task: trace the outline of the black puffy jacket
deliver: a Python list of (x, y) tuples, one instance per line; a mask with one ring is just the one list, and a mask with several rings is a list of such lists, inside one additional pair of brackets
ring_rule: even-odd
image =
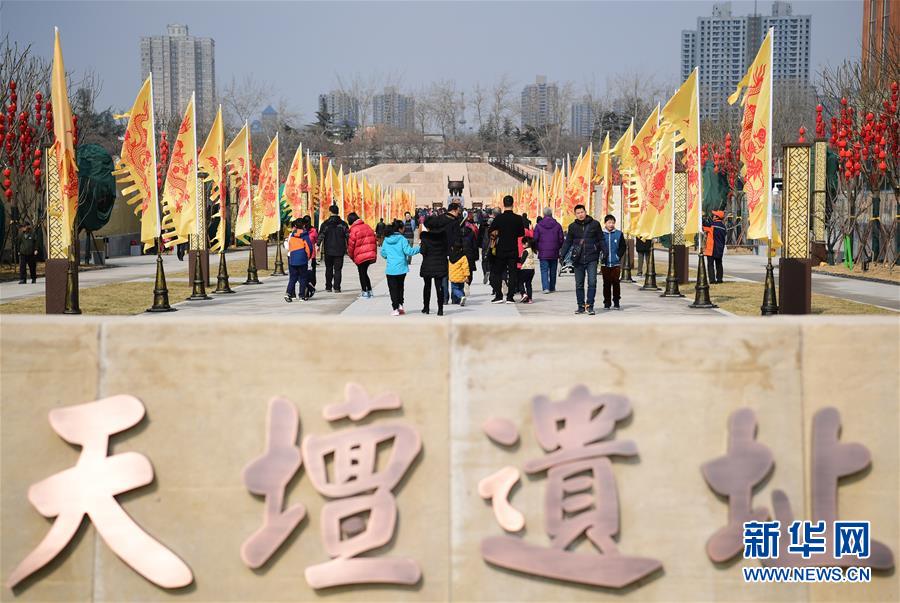
[(426, 277), (440, 277), (447, 276), (449, 272), (448, 258), (449, 254), (449, 247), (447, 227), (448, 223), (443, 217), (435, 215), (427, 218), (424, 223), (426, 230), (422, 230), (420, 237), (420, 252), (423, 258), (419, 276)]
[(346, 254), (349, 231), (348, 225), (338, 215), (331, 215), (321, 226), (319, 230), (319, 243), (324, 250), (324, 254), (328, 256), (342, 256)]
[(560, 253), (560, 258), (565, 258), (571, 248), (573, 253), (573, 263), (586, 264), (600, 260), (601, 254), (601, 242), (602, 230), (600, 222), (587, 215), (584, 221), (575, 220), (569, 225), (564, 243)]
[(420, 276), (425, 277), (439, 277), (448, 276), (448, 256), (446, 236), (445, 232), (441, 230), (423, 231), (420, 236), (420, 252), (423, 258), (420, 270)]

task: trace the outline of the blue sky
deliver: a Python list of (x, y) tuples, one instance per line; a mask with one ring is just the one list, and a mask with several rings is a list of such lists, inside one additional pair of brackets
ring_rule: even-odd
[[(187, 23), (192, 35), (213, 37), (216, 42), (216, 76), (219, 89), (234, 76), (252, 75), (275, 85), (271, 96), (287, 98), (291, 109), (310, 119), (315, 110), (317, 94), (336, 85), (336, 74), (387, 74), (400, 78), (402, 88), (413, 89), (439, 79), (454, 79), (461, 89), (494, 81), (506, 73), (520, 87), (542, 73), (552, 81), (573, 81), (578, 94), (584, 82), (592, 80), (603, 86), (608, 76), (627, 71), (650, 75), (659, 81), (678, 83), (680, 31), (696, 27), (696, 17), (711, 14), (712, 2), (693, 1), (525, 2), (382, 2), (269, 2), (225, 1), (45, 2), (38, 0), (0, 1), (0, 32), (21, 43), (32, 44), (38, 53), (51, 56), (53, 25), (60, 26), (67, 69), (71, 71), (94, 69), (104, 81), (99, 106), (125, 107), (132, 101), (140, 82), (139, 37), (165, 33), (167, 23)], [(860, 55), (862, 1), (794, 1), (794, 14), (812, 14), (812, 72)], [(752, 13), (754, 2), (733, 1), (733, 15)], [(769, 14), (771, 2), (758, 2), (759, 13)]]

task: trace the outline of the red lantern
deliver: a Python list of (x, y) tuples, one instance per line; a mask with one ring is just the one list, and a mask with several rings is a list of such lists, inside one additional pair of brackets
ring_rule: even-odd
[(3, 182), (3, 187), (6, 188), (10, 188), (11, 186), (11, 182), (7, 177)]
[(34, 175), (36, 180), (40, 178), (42, 173), (42, 172), (40, 168), (36, 168), (35, 170), (34, 168)]
[(9, 84), (8, 85), (10, 90), (13, 91), (16, 89), (16, 83), (14, 80), (10, 80)]
[(13, 194), (13, 191), (10, 189), (6, 189), (4, 193), (7, 199), (11, 198)]

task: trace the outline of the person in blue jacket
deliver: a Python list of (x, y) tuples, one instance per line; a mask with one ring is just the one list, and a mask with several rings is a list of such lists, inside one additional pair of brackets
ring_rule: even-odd
[(308, 278), (308, 263), (312, 253), (312, 245), (302, 219), (295, 219), (292, 223), (292, 230), (284, 245), (289, 255), (288, 261), (289, 267), (289, 280), (286, 293), (284, 297), (286, 302), (292, 302), (296, 295), (296, 287), (299, 282), (299, 297), (305, 302), (308, 298), (307, 290)]
[(408, 259), (420, 252), (420, 246), (412, 246), (407, 238), (403, 235), (404, 223), (396, 219), (386, 230), (386, 236), (380, 250), (380, 255), (386, 259), (385, 272), (391, 299), (393, 317), (405, 314), (403, 306), (404, 298), (405, 277), (408, 272)]
[(616, 218), (612, 215), (605, 215), (604, 220), (604, 229), (601, 236), (600, 246), (601, 254), (601, 272), (603, 283), (603, 295), (604, 309), (610, 309), (612, 304), (616, 310), (620, 310), (620, 274), (621, 262), (625, 255), (627, 247), (623, 233), (616, 228)]

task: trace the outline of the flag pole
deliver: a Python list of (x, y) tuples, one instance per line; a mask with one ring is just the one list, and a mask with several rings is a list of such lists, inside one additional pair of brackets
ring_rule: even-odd
[[(666, 281), (666, 286), (664, 292), (659, 296), (664, 297), (685, 297), (680, 292), (676, 272), (674, 248), (675, 232), (675, 206), (676, 202), (675, 181), (676, 174), (675, 173), (676, 143), (673, 138), (672, 147), (672, 160), (670, 170), (671, 181), (670, 196), (671, 211), (672, 217), (670, 224), (670, 241), (668, 251), (668, 261)], [(685, 198), (687, 194), (687, 183), (685, 183)]]
[(193, 301), (213, 299), (206, 293), (206, 279), (203, 274), (201, 253), (202, 249), (201, 242), (201, 232), (205, 232), (204, 221), (205, 211), (201, 209), (201, 199), (205, 205), (204, 193), (200, 187), (197, 166), (197, 154), (196, 117), (195, 92), (193, 92), (191, 101), (192, 121), (194, 141), (194, 176), (195, 184), (194, 188), (195, 214), (195, 234), (191, 236), (195, 238), (194, 261), (192, 287), (192, 293), (186, 300)]
[[(151, 189), (153, 194), (153, 206), (156, 216), (156, 222), (157, 236), (155, 237), (157, 254), (153, 304), (147, 311), (152, 312), (163, 312), (176, 311), (177, 309), (170, 307), (162, 257), (162, 243), (161, 220), (159, 204), (159, 192), (158, 187), (154, 185)], [(150, 114), (154, 124), (150, 129), (151, 147), (156, 165), (156, 147), (155, 116), (153, 102), (153, 88), (152, 71), (149, 75), (150, 85)]]
[(245, 168), (246, 184), (247, 187), (251, 226), (249, 240), (249, 248), (247, 272), (247, 278), (243, 284), (247, 285), (252, 284), (261, 284), (258, 278), (253, 246), (255, 230), (255, 221), (253, 209), (252, 180), (251, 182), (251, 165), (252, 159), (249, 148), (250, 133), (247, 122), (245, 120), (245, 127), (247, 127), (247, 135), (245, 144), (245, 148), (247, 160)]
[[(278, 221), (278, 228), (276, 234), (276, 255), (274, 265), (274, 269), (270, 276), (285, 276), (282, 252), (282, 238), (283, 230), (281, 204), (281, 197), (278, 192), (279, 186), (278, 169), (279, 155), (276, 151), (275, 162), (275, 182), (276, 198)], [(278, 137), (277, 131), (275, 135), (276, 141)]]

